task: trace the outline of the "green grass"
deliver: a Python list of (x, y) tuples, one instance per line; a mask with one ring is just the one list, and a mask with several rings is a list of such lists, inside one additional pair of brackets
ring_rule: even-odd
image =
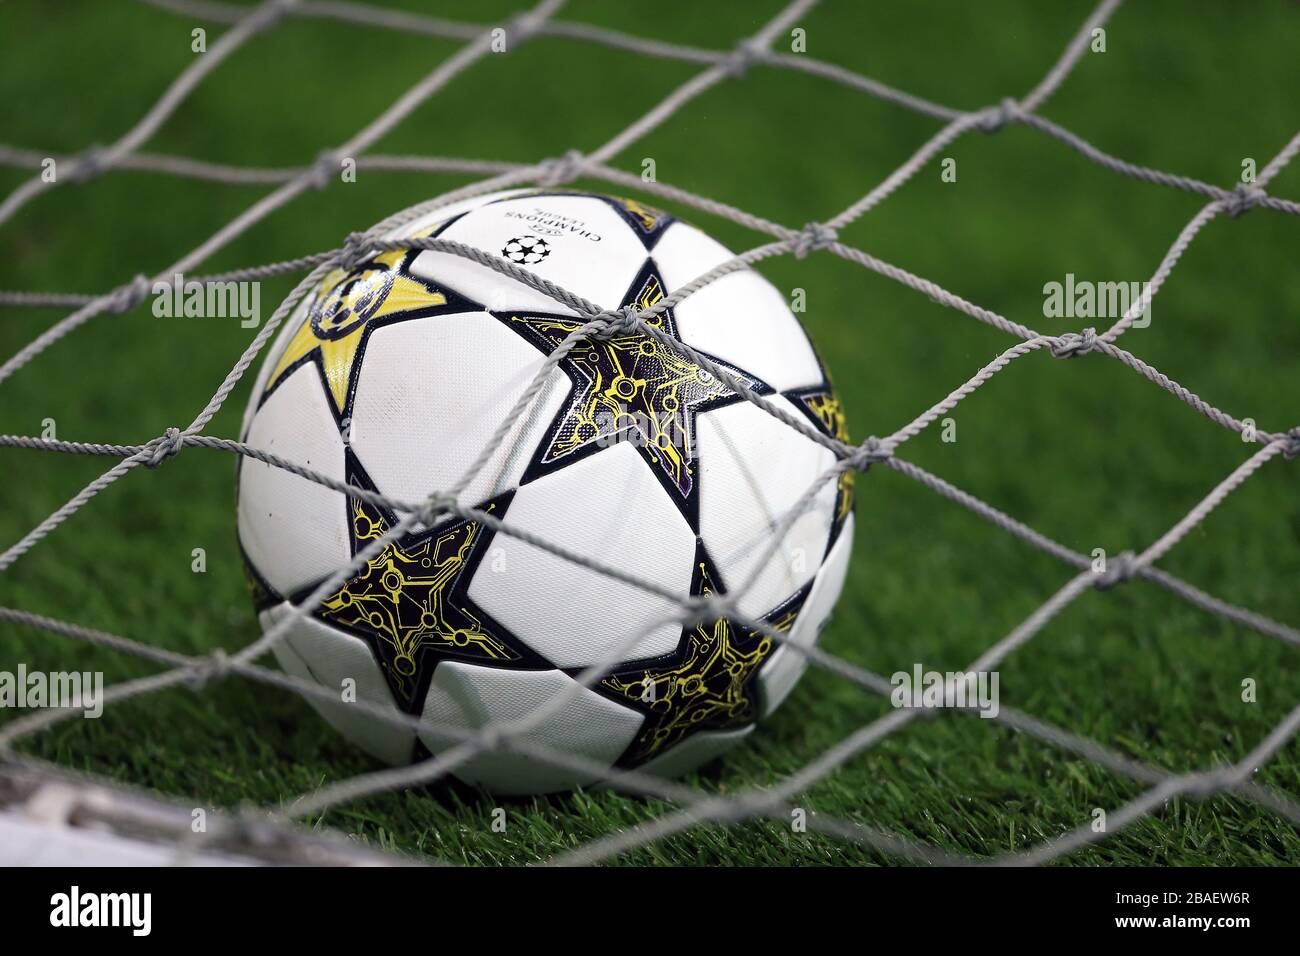
[[(1062, 363), (1042, 352), (1019, 361), (956, 410), (957, 443), (929, 431), (901, 449), (912, 460), (1074, 548), (1141, 549), (1177, 520), (1252, 450), (1152, 384), (1099, 355)], [(1089, 323), (1042, 318), (1042, 286), (1069, 273), (1095, 280), (1146, 280), (1201, 199), (1113, 175), (1026, 127), (968, 135), (945, 151), (958, 161), (958, 182), (941, 184), (936, 163), (842, 235), (846, 241), (1046, 333)], [(1243, 757), (1300, 698), (1296, 650), (1191, 608), (1151, 584), (1084, 596), (1002, 666), (1002, 702), (1165, 768), (1183, 772)], [(1248, 156), (1262, 166), (1295, 131), (1295, 5), (1260, 1), (1245, 18), (1230, 4), (1159, 2), (1126, 5), (1108, 26), (1108, 52), (1086, 57), (1043, 114), (1126, 159), (1231, 186)], [(233, 458), (194, 448), (156, 471), (135, 470), (0, 577), (0, 601), (186, 652), (241, 648), (258, 633), (240, 576), (234, 533)], [(957, 669), (1017, 624), (1070, 577), (1070, 570), (894, 472), (878, 468), (860, 480), (856, 548), (845, 593), (823, 646), (884, 675), (913, 665)], [(709, 92), (614, 162), (631, 171), (652, 155), (661, 179), (793, 226), (830, 217), (878, 183), (938, 128), (932, 121), (812, 76), (758, 68)], [(800, 798), (801, 805), (976, 855), (1024, 849), (1134, 798), (1140, 786), (986, 721), (949, 714), (910, 727), (861, 754)], [(204, 689), (161, 692), (30, 740), (31, 753), (209, 804), (279, 804), (304, 790), (374, 768), (294, 697), (233, 679)], [(196, 91), (147, 148), (239, 164), (298, 164), (353, 134), (459, 44), (328, 22), (292, 20), (243, 47)], [(1210, 223), (1156, 300), (1152, 325), (1121, 344), (1219, 406), (1275, 431), (1295, 426), (1300, 405), (1299, 221), (1262, 210)], [(420, 108), (375, 151), (528, 160), (599, 146), (697, 69), (549, 37), (478, 65)], [(232, 322), (154, 319), (144, 307), (125, 317), (99, 317), (0, 386), (0, 432), (36, 435), (51, 417), (62, 439), (138, 442), (192, 419), (250, 336)], [(4, 141), (58, 153), (112, 140), (132, 125), (191, 58), (187, 20), (132, 4), (68, 3), (57, 30), (36, 0), (0, 8), (0, 30), (20, 40), (0, 60), (0, 86), (9, 96)], [(846, 399), (854, 438), (893, 432), (1014, 342), (891, 281), (825, 253), (761, 266), (779, 288), (808, 290), (807, 325)], [(1092, 5), (923, 2), (874, 6), (825, 3), (805, 19), (809, 53), (958, 108), (978, 108), (1035, 85)], [(0, 230), (0, 288), (99, 291), (174, 261), (267, 191), (116, 172), (42, 195)], [(492, 797), (447, 786), (376, 797), (330, 810), (317, 821), (381, 845), (469, 863), (531, 862), (665, 812), (666, 805), (602, 792), (511, 802), (508, 833), (491, 832)], [(1219, 596), (1290, 623), (1300, 622), (1300, 524), (1295, 465), (1277, 458), (1177, 547), (1162, 566)], [(1181, 802), (1062, 862), (1077, 864), (1280, 864), (1300, 861), (1300, 834), (1248, 802), (1223, 797), (1209, 803)], [(393, 211), (469, 181), (462, 177), (374, 173), (295, 200), (205, 264), (212, 272), (320, 251)], [(887, 709), (888, 703), (823, 672), (813, 672), (751, 742), (693, 779), (707, 791), (773, 784)], [(626, 855), (623, 862), (694, 864), (885, 863), (886, 857), (770, 822), (698, 829)], [(564, 16), (715, 49), (755, 30), (781, 3), (612, 5), (574, 0)], [(5, 449), (0, 545), (9, 546), (110, 462)], [(149, 665), (44, 632), (0, 626), (0, 666), (103, 670), (109, 682), (151, 672)], [(0, 315), (0, 356), (9, 357), (62, 313), (11, 309)], [(1292, 794), (1300, 788), (1300, 748), (1292, 741), (1255, 779)], [(738, 250), (763, 240), (731, 224), (676, 209)], [(517, 7), (495, 2), (441, 4), (439, 12), (486, 22)], [(245, 382), (207, 431), (235, 437), (248, 386)], [(1300, 197), (1300, 162), (1269, 188)], [(264, 284), (264, 307), (291, 288), (288, 280)], [(194, 547), (207, 549), (208, 573), (190, 573)], [(1240, 701), (1242, 678), (1258, 681), (1258, 703)], [(0, 169), (0, 195), (29, 174)]]

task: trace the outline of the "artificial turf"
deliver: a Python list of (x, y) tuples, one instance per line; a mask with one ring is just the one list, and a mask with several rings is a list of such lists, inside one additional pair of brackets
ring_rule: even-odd
[[(1079, 551), (1140, 549), (1164, 532), (1254, 449), (1148, 381), (1097, 354), (1062, 362), (1042, 351), (1018, 361), (955, 410), (956, 442), (931, 429), (899, 450), (908, 459)], [(958, 162), (956, 182), (942, 182), (936, 161), (840, 238), (1010, 318), (1051, 334), (1097, 322), (1043, 317), (1043, 285), (1071, 274), (1096, 281), (1145, 281), (1203, 198), (1108, 173), (1035, 130), (1013, 125), (993, 135), (970, 133), (944, 151)], [(1173, 772), (1241, 759), (1300, 699), (1297, 649), (1218, 619), (1142, 581), (1082, 597), (1000, 667), (1002, 702)], [(1247, 156), (1262, 167), (1296, 131), (1295, 6), (1276, 0), (1250, 6), (1157, 0), (1122, 7), (1107, 27), (1107, 52), (1089, 54), (1041, 113), (1124, 159), (1232, 187)], [(156, 471), (137, 468), (0, 576), (0, 602), (186, 652), (239, 649), (257, 635), (234, 540), (234, 458), (191, 448)], [(824, 648), (876, 672), (961, 668), (1048, 598), (1074, 571), (903, 476), (879, 467), (859, 479), (855, 557)], [(659, 179), (795, 227), (829, 218), (877, 184), (940, 127), (935, 121), (815, 76), (758, 66), (706, 93), (613, 162), (632, 172), (653, 157)], [(948, 715), (914, 724), (867, 750), (799, 797), (799, 805), (977, 856), (1025, 849), (1134, 798), (1143, 786), (986, 720)], [(277, 805), (308, 789), (376, 767), (292, 696), (232, 678), (112, 706), (100, 721), (71, 721), (25, 744), (30, 753), (210, 805)], [(147, 145), (149, 150), (249, 166), (301, 165), (352, 134), (459, 46), (459, 42), (293, 17), (222, 63)], [(1218, 406), (1276, 432), (1296, 425), (1300, 394), (1299, 220), (1261, 209), (1236, 219), (1220, 216), (1200, 234), (1155, 302), (1150, 327), (1128, 333), (1121, 344)], [(480, 63), (416, 110), (374, 152), (530, 161), (599, 146), (700, 69), (548, 36)], [(191, 20), (139, 4), (64, 3), (57, 26), (46, 3), (15, 0), (0, 7), (0, 29), (12, 40), (0, 62), (4, 143), (60, 154), (121, 136), (191, 60)], [(156, 319), (147, 308), (93, 320), (0, 385), (0, 433), (37, 435), (51, 419), (62, 439), (138, 443), (193, 418), (254, 333), (227, 319)], [(806, 324), (844, 398), (854, 439), (894, 432), (1015, 340), (864, 268), (821, 253), (759, 266), (781, 290), (807, 290)], [(1087, 3), (824, 3), (803, 19), (809, 54), (960, 109), (977, 109), (1036, 85), (1092, 7)], [(175, 261), (269, 190), (115, 171), (86, 184), (50, 189), (0, 228), (0, 288), (98, 292)], [(494, 797), (443, 785), (340, 805), (312, 821), (390, 848), (476, 864), (532, 862), (666, 812), (667, 804), (603, 792), (509, 801), (506, 833), (491, 828)], [(1217, 596), (1292, 624), (1300, 621), (1300, 519), (1296, 465), (1278, 456), (1183, 541), (1160, 565)], [(1077, 864), (1278, 864), (1300, 859), (1300, 833), (1250, 802), (1221, 797), (1206, 803), (1181, 800), (1061, 862)], [(321, 252), (391, 212), (468, 182), (463, 176), (365, 172), (354, 183), (306, 193), (212, 257), (208, 272)], [(890, 707), (887, 701), (817, 669), (748, 743), (690, 779), (709, 793), (773, 784)], [(695, 864), (885, 863), (890, 857), (771, 821), (698, 828), (619, 857), (621, 862)], [(637, 6), (574, 0), (561, 16), (706, 48), (727, 49), (781, 9), (779, 0), (725, 6), (673, 0)], [(4, 448), (0, 546), (9, 546), (112, 462)], [(153, 671), (152, 665), (44, 632), (0, 623), (0, 667), (103, 671), (109, 683)], [(0, 356), (9, 357), (64, 313), (8, 308), (0, 317)], [(645, 195), (739, 250), (767, 240), (728, 222)], [(1254, 778), (1289, 794), (1300, 790), (1300, 748), (1292, 741)], [(488, 23), (519, 8), (496, 1), (437, 4), (437, 14)], [(235, 438), (251, 374), (206, 431)], [(1300, 196), (1300, 162), (1269, 186), (1277, 196)], [(293, 286), (288, 279), (263, 283), (263, 315)], [(0, 167), (0, 196), (31, 174)], [(192, 549), (206, 549), (207, 573), (192, 573)], [(1258, 701), (1242, 702), (1242, 679), (1257, 681)]]

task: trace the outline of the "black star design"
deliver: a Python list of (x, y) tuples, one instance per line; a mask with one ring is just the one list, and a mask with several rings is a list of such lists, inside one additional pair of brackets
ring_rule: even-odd
[[(602, 340), (587, 340), (574, 348), (558, 364), (574, 383), (569, 398), (549, 428), (522, 479), (524, 484), (582, 457), (621, 442), (632, 442), (679, 506), (693, 530), (698, 530), (698, 492), (696, 474), (695, 424), (699, 412), (742, 400), (739, 395), (708, 371), (646, 333), (638, 332)], [(554, 351), (584, 320), (566, 316), (504, 313), (496, 316), (547, 355)], [(625, 296), (625, 304), (645, 311), (664, 297), (662, 281), (649, 262)], [(761, 395), (772, 391), (766, 384), (721, 360), (709, 357)], [(671, 308), (647, 320), (649, 324), (679, 338)]]
[[(485, 665), (534, 670), (550, 666), (470, 600), (466, 590), (492, 539), (492, 531), (476, 521), (460, 520), (404, 536), (389, 544), (317, 608), (315, 616), (350, 633), (362, 636), (371, 646), (401, 707), (413, 712), (420, 710), (435, 667), (442, 659), (458, 659)], [(350, 533), (353, 554), (384, 533), (396, 521), (393, 515), (360, 499), (348, 499)], [(374, 486), (351, 452), (347, 453), (349, 483), (373, 490)], [(508, 506), (512, 492), (483, 503), (480, 510), (501, 515)]]
[[(756, 675), (775, 649), (776, 641), (762, 632), (722, 619), (700, 623), (683, 631), (681, 641), (673, 653), (657, 659), (621, 665), (592, 688), (603, 694), (646, 715), (642, 728), (616, 764), (627, 768), (643, 764), (699, 730), (722, 730), (739, 728), (754, 723), (758, 714)], [(782, 633), (790, 631), (811, 589), (811, 582), (762, 619)], [(719, 574), (712, 566), (702, 545), (698, 545), (691, 591), (695, 596), (722, 591)]]
[[(811, 388), (794, 390), (784, 393), (813, 424), (822, 433), (843, 442), (849, 442), (849, 433), (843, 403), (835, 393), (828, 379), (822, 385)], [(834, 513), (826, 553), (835, 543), (853, 507), (855, 473), (851, 470), (841, 472), (837, 484), (837, 494)]]

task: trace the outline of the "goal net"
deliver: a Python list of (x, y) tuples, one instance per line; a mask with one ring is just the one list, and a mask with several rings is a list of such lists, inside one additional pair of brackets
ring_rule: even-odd
[[(1079, 27), (1041, 81), (1026, 93), (975, 111), (953, 109), (790, 47), (815, 0), (796, 0), (729, 50), (705, 49), (645, 38), (562, 18), (562, 0), (545, 0), (500, 24), (471, 24), (357, 2), (270, 0), (249, 7), (212, 0), (148, 0), (158, 11), (217, 35), (120, 140), (70, 156), (48, 156), (38, 144), (0, 145), (0, 162), (32, 173), (0, 202), (0, 228), (46, 193), (122, 170), (215, 183), (265, 186), (258, 200), (172, 264), (98, 294), (28, 291), (0, 292), (0, 306), (67, 312), (0, 365), (0, 389), (62, 340), (143, 305), (153, 286), (180, 273), (199, 283), (261, 281), (285, 275), (303, 278), (254, 334), (208, 402), (187, 423), (132, 445), (29, 435), (0, 435), (0, 447), (102, 459), (107, 468), (16, 541), (0, 543), (0, 575), (36, 548), (57, 548), (73, 518), (111, 486), (181, 455), (247, 456), (404, 517), (261, 636), (233, 652), (185, 653), (158, 645), (144, 621), (135, 634), (109, 633), (87, 620), (53, 618), (18, 606), (0, 607), (2, 627), (96, 646), (96, 654), (131, 655), (150, 665), (147, 675), (114, 682), (101, 695), (105, 709), (187, 687), (200, 692), (220, 681), (252, 681), (324, 702), (333, 692), (267, 665), (269, 651), (386, 543), (416, 523), (452, 514), (492, 523), (497, 534), (522, 534), (510, 523), (459, 504), (454, 489), (434, 489), (424, 501), (396, 501), (230, 437), (209, 434), (209, 425), (299, 303), (326, 273), (367, 250), (428, 249), (471, 259), (559, 301), (585, 318), (573, 343), (616, 327), (654, 334), (649, 320), (729, 274), (781, 257), (833, 256), (876, 273), (1006, 336), (1006, 348), (893, 433), (841, 441), (798, 421), (671, 335), (660, 339), (720, 377), (746, 399), (833, 451), (837, 462), (800, 500), (810, 507), (818, 489), (848, 473), (890, 469), (1060, 562), (1069, 574), (1031, 613), (959, 670), (967, 675), (994, 671), (1085, 593), (1139, 579), (1208, 614), (1288, 645), (1300, 645), (1300, 630), (1217, 596), (1159, 567), (1162, 560), (1252, 475), (1300, 455), (1300, 429), (1270, 431), (1211, 402), (1123, 346), (1198, 234), (1220, 216), (1300, 214), (1300, 205), (1267, 189), (1300, 149), (1297, 133), (1247, 181), (1229, 188), (1127, 162), (1039, 113), (1097, 41), (1120, 2), (1103, 0)], [(1200, 196), (1205, 202), (1173, 239), (1139, 294), (1109, 326), (1050, 335), (966, 299), (918, 275), (841, 241), (838, 234), (885, 202), (962, 137), (1024, 126), (1116, 175)], [(1041, 361), (1118, 363), (1218, 427), (1243, 436), (1243, 458), (1226, 476), (1207, 475), (1202, 499), (1154, 541), (1118, 554), (1088, 552), (1063, 544), (906, 458), (904, 447), (1013, 365)], [(0, 859), (5, 862), (408, 863), (414, 859), (294, 825), (378, 794), (439, 781), (482, 752), (507, 749), (558, 766), (584, 767), (584, 759), (530, 742), (526, 733), (562, 702), (556, 699), (518, 721), (463, 733), (459, 745), (415, 764), (331, 780), (272, 806), (204, 815), (185, 803), (74, 772), (24, 751), (27, 741), (57, 732), (81, 712), (70, 707), (25, 711), (0, 723)], [(649, 135), (671, 136), (674, 115), (693, 100), (758, 70), (804, 74), (929, 118), (938, 130), (884, 179), (824, 221), (779, 223), (610, 162)], [(803, 820), (808, 830), (907, 862), (1043, 864), (1114, 836), (1177, 798), (1210, 800), (1231, 795), (1300, 825), (1300, 802), (1251, 778), (1300, 728), (1300, 703), (1238, 761), (1175, 773), (1004, 704), (992, 719), (1011, 730), (1136, 783), (1137, 796), (1073, 827), (1009, 855), (975, 858), (853, 820), (801, 812), (800, 796), (857, 756), (937, 710), (916, 706), (895, 707), (761, 788), (726, 791), (629, 770), (613, 772), (606, 786), (663, 802), (670, 809), (548, 857), (549, 864), (599, 864), (694, 828), (756, 819)], [(150, 140), (214, 71), (252, 39), (302, 18), (455, 40), (459, 47), (346, 141), (294, 168), (241, 167), (147, 150)], [(389, 239), (394, 226), (453, 203), (519, 185), (561, 186), (583, 178), (728, 220), (757, 237), (757, 244), (643, 310), (609, 312), (505, 259), (442, 238)], [(456, 78), (498, 55), (556, 39), (611, 48), (632, 59), (678, 61), (695, 69), (689, 80), (599, 146), (533, 163), (377, 153), (373, 146)], [(309, 190), (329, 187), (348, 166), (369, 176), (397, 171), (461, 175), (470, 182), (343, 240), (338, 247), (287, 261), (204, 274), (203, 265)], [(895, 684), (826, 648), (795, 642), (770, 623), (746, 618), (725, 593), (681, 603), (680, 622), (728, 619), (764, 634), (867, 695), (890, 697)], [(617, 572), (543, 540), (529, 542), (604, 573)], [(419, 719), (357, 702), (377, 719), (415, 727)], [(942, 720), (969, 720), (979, 708), (950, 705)], [(574, 692), (601, 679), (595, 665), (580, 674)], [(23, 481), (11, 474), (6, 493), (21, 495)], [(503, 429), (525, 410), (522, 399)]]

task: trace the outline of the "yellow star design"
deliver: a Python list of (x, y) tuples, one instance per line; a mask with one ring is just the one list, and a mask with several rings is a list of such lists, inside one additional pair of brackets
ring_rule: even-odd
[(447, 297), (427, 282), (408, 273), (404, 267), (410, 252), (400, 250), (375, 256), (353, 272), (335, 269), (323, 279), (305, 319), (281, 356), (267, 382), (266, 391), (270, 391), (298, 361), (314, 352), (318, 353), (330, 392), (340, 413), (344, 410), (356, 355), (368, 323), (447, 304)]
[[(762, 632), (737, 625), (726, 619), (699, 623), (683, 632), (683, 643), (672, 656), (641, 667), (618, 671), (604, 677), (594, 689), (638, 709), (646, 716), (638, 735), (618, 762), (620, 766), (637, 766), (701, 729), (730, 729), (751, 724), (757, 716), (757, 690), (752, 678), (774, 650), (775, 642)], [(791, 629), (807, 597), (808, 589), (804, 589), (762, 619), (783, 634)], [(691, 594), (708, 595), (716, 592), (707, 559), (700, 558)]]
[[(333, 594), (323, 600), (315, 612), (318, 617), (370, 636), (394, 692), (407, 704), (415, 701), (421, 667), (426, 671), (444, 657), (510, 663), (519, 662), (522, 656), (486, 623), (466, 596), (475, 549), (482, 550), (484, 533), (480, 522), (462, 521), (438, 530), (409, 534), (389, 544)], [(379, 508), (356, 498), (350, 504), (353, 540), (358, 549), (380, 537), (391, 525)], [(495, 501), (484, 506), (488, 514), (500, 510)], [(353, 475), (353, 483), (370, 485)]]
[(641, 203), (633, 199), (622, 197), (615, 197), (617, 202), (632, 216), (636, 218), (645, 232), (649, 233), (654, 231), (668, 215), (664, 212)]
[[(849, 432), (842, 402), (831, 390), (829, 380), (824, 387), (795, 397), (811, 414), (821, 431), (843, 442), (849, 441)], [(838, 481), (836, 510), (831, 538), (832, 542), (838, 534), (838, 529), (846, 520), (853, 507), (855, 473), (851, 470), (840, 473)]]

